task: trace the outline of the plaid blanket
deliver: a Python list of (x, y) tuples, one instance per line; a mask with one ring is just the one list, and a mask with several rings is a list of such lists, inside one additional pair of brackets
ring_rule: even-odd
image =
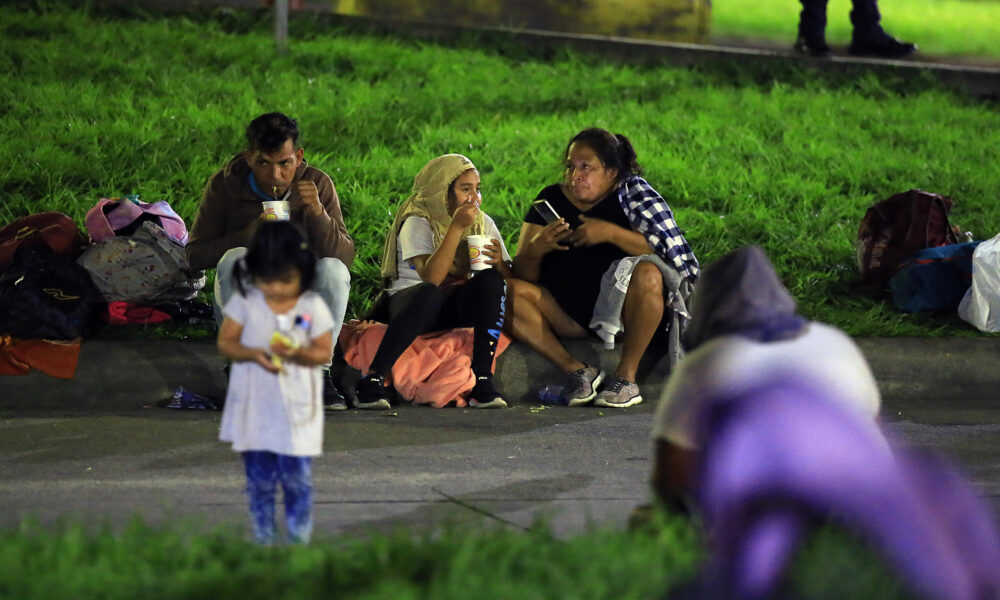
[(633, 175), (620, 182), (618, 193), (618, 200), (634, 228), (644, 235), (656, 254), (673, 267), (691, 284), (697, 279), (700, 269), (698, 261), (675, 221), (672, 211), (660, 194), (645, 180), (641, 176)]

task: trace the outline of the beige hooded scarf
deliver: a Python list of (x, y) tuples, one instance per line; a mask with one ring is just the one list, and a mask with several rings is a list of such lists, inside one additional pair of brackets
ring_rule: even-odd
[[(400, 228), (407, 218), (414, 216), (421, 217), (427, 220), (431, 227), (435, 247), (439, 246), (446, 233), (451, 221), (451, 216), (448, 212), (448, 190), (452, 183), (464, 172), (476, 168), (470, 159), (460, 154), (447, 154), (433, 159), (425, 165), (415, 177), (411, 194), (398, 208), (391, 228), (384, 243), (381, 274), (383, 280), (387, 282), (397, 277), (397, 241)], [(469, 261), (466, 236), (485, 233), (483, 215), (481, 211), (472, 225), (463, 231), (462, 238), (449, 273), (457, 278), (465, 278), (469, 271)]]

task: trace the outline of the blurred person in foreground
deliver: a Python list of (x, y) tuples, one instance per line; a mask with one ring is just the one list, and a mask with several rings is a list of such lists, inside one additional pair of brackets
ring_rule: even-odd
[(701, 579), (688, 592), (703, 598), (768, 598), (781, 591), (786, 569), (807, 532), (818, 523), (829, 522), (845, 527), (876, 546), (913, 590), (929, 598), (953, 600), (995, 598), (1000, 591), (1000, 543), (993, 514), (959, 475), (938, 458), (917, 456), (888, 440), (877, 421), (880, 399), (872, 373), (854, 341), (835, 328), (806, 320), (795, 313), (795, 304), (761, 249), (751, 246), (734, 251), (706, 268), (692, 300), (692, 319), (684, 340), (689, 353), (667, 382), (654, 422), (655, 461), (652, 484), (666, 508), (698, 510), (708, 530), (712, 555)]
[[(276, 216), (264, 210), (264, 202), (287, 201), (290, 220), (305, 232), (310, 245), (319, 257), (312, 289), (326, 302), (334, 319), (333, 339), (337, 341), (346, 311), (350, 286), (349, 266), (353, 263), (355, 252), (354, 243), (345, 227), (338, 195), (331, 178), (324, 172), (307, 164), (299, 139), (300, 135), (297, 121), (281, 113), (275, 112), (259, 116), (250, 123), (246, 131), (247, 148), (230, 159), (225, 166), (209, 178), (192, 227), (186, 252), (193, 269), (216, 268), (215, 293), (216, 322), (222, 322), (221, 309), (232, 296), (236, 287), (233, 277), (234, 266), (246, 256), (248, 243), (261, 223)], [(327, 410), (347, 409), (346, 400), (335, 384), (328, 368), (324, 376), (323, 402)]]

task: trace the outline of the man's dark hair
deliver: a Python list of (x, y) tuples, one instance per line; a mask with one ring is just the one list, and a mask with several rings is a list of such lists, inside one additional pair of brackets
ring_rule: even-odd
[(291, 139), (294, 147), (298, 147), (299, 129), (295, 120), (279, 112), (272, 112), (260, 116), (253, 120), (247, 128), (246, 135), (249, 151), (257, 150), (269, 153), (277, 151), (282, 147), (286, 140)]

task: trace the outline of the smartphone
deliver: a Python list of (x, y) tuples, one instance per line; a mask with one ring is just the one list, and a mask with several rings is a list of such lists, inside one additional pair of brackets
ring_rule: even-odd
[(548, 201), (543, 199), (537, 201), (532, 204), (533, 207), (540, 215), (547, 224), (551, 223), (561, 218), (559, 214), (554, 210)]

